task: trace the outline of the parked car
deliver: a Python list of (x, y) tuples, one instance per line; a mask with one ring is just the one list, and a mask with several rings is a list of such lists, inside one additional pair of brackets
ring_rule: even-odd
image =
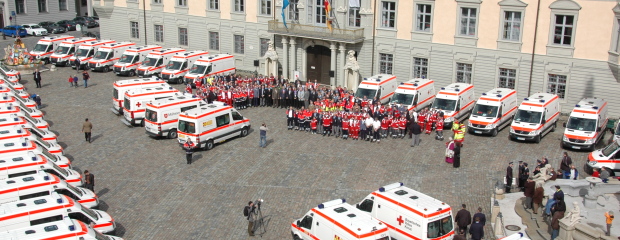
[(12, 25), (2, 28), (2, 34), (6, 35), (7, 36), (15, 37), (17, 36), (24, 37), (27, 35), (27, 31), (22, 26), (18, 25)]
[(67, 32), (66, 28), (59, 25), (59, 24), (50, 21), (46, 21), (44, 22), (40, 22), (39, 25), (44, 28), (50, 33), (56, 34), (57, 33), (63, 33)]
[(97, 16), (92, 16), (92, 18), (96, 21), (98, 26), (99, 26), (100, 20), (99, 22), (99, 17)]
[(76, 23), (74, 21), (70, 20), (62, 20), (57, 22), (59, 25), (66, 28), (68, 32), (69, 31), (75, 31), (76, 29)]
[(95, 20), (89, 17), (77, 17), (72, 20), (77, 24), (79, 24), (83, 26), (87, 26), (89, 28), (97, 27), (98, 25)]
[(48, 35), (48, 31), (44, 28), (43, 29), (40, 25), (34, 24), (23, 24), (22, 27), (24, 27), (26, 30), (28, 35), (43, 36)]

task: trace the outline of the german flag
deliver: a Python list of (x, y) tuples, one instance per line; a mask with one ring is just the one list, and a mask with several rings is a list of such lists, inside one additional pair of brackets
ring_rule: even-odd
[(326, 14), (326, 21), (327, 27), (330, 31), (331, 32), (333, 31), (332, 26), (331, 27), (332, 22), (330, 18), (331, 17), (330, 12), (331, 14), (331, 5), (328, 0), (324, 0), (324, 6)]

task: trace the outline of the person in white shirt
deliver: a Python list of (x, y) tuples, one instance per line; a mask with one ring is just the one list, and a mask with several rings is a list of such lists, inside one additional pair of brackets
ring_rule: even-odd
[(373, 142), (374, 141), (376, 141), (378, 144), (380, 141), (381, 137), (380, 133), (381, 121), (380, 122), (376, 116), (372, 124), (372, 129), (374, 136)]
[(372, 139), (373, 138), (372, 133), (372, 128), (374, 121), (372, 117), (368, 114), (367, 113), (367, 117), (364, 121), (364, 123), (366, 127), (366, 140), (368, 141)]
[(573, 180), (577, 180), (578, 176), (578, 171), (573, 164), (572, 166), (571, 164), (570, 169), (569, 179)]

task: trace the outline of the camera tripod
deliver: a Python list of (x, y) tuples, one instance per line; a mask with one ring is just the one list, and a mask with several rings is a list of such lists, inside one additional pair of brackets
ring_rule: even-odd
[(254, 214), (256, 218), (256, 219), (254, 222), (254, 233), (258, 235), (262, 238), (263, 235), (266, 231), (264, 224), (264, 220), (260, 204), (259, 204), (257, 208), (254, 209)]

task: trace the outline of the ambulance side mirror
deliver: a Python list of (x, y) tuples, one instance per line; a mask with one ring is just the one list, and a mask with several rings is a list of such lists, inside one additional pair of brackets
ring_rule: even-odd
[(299, 227), (301, 223), (301, 221), (299, 220), (297, 220), (296, 225)]
[(567, 122), (564, 122), (563, 125), (564, 128), (568, 127), (567, 126)]
[(356, 203), (356, 208), (359, 209), (360, 209), (360, 207), (359, 202), (357, 205)]
[(597, 132), (599, 132), (603, 129), (601, 127), (597, 127)]
[(545, 124), (546, 122), (546, 120), (544, 118), (542, 121), (542, 124)]

